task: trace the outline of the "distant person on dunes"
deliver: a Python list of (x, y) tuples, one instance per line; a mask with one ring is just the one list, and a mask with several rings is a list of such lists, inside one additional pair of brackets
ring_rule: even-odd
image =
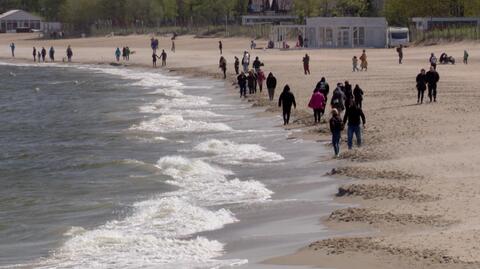
[(242, 73), (238, 76), (237, 75), (237, 80), (240, 90), (240, 97), (246, 97), (246, 96), (247, 78), (244, 72), (240, 72)]
[(345, 108), (344, 104), (345, 100), (345, 95), (343, 91), (342, 90), (343, 87), (342, 87), (341, 83), (338, 83), (336, 88), (333, 93), (331, 103), (331, 107), (337, 109), (337, 111), (341, 114)]
[(304, 56), (302, 61), (303, 61), (304, 74), (306, 75), (310, 75), (310, 67), (309, 69), (310, 58), (308, 54), (304, 54), (306, 55)]
[(464, 50), (464, 54), (463, 61), (464, 64), (468, 64), (468, 61), (469, 55), (467, 51), (468, 50)]
[(397, 49), (397, 51), (399, 59), (399, 64), (402, 64), (403, 58), (403, 45), (400, 45)]
[(317, 89), (315, 89), (313, 94), (312, 95), (308, 105), (309, 108), (313, 109), (314, 115), (314, 122), (315, 124), (320, 123), (321, 119), (322, 116), (325, 109), (325, 98), (323, 94)]
[(337, 109), (332, 109), (332, 116), (329, 121), (330, 130), (332, 135), (332, 145), (334, 149), (335, 158), (336, 157), (338, 157), (340, 152), (340, 146), (341, 134), (344, 128), (344, 125), (339, 113)]
[(55, 50), (53, 46), (49, 49), (49, 57), (52, 63), (53, 62), (55, 61)]
[(70, 62), (72, 61), (73, 54), (73, 50), (72, 50), (70, 45), (68, 45), (66, 53), (67, 53), (67, 57), (69, 63)]
[(45, 62), (45, 60), (47, 52), (45, 48), (43, 46), (41, 52), (42, 62)]
[(36, 62), (37, 58), (37, 52), (36, 47), (33, 47), (33, 51), (32, 51), (34, 62)]
[(223, 78), (226, 79), (227, 63), (226, 59), (222, 56), (221, 55), (219, 62), (219, 68), (221, 69), (223, 74)]
[(250, 62), (250, 54), (246, 51), (244, 51), (244, 54), (242, 60), (243, 72), (246, 73), (248, 72), (248, 70)]
[(160, 58), (155, 52), (152, 52), (152, 62), (153, 68), (156, 68), (157, 66), (157, 59)]
[(357, 84), (354, 89), (353, 92), (355, 104), (360, 108), (362, 108), (363, 98), (364, 93), (363, 91), (358, 84)]
[(437, 83), (439, 82), (440, 78), (439, 74), (438, 73), (433, 66), (429, 68), (431, 69), (426, 74), (426, 79), (428, 86), (428, 96), (430, 100), (430, 102), (436, 102), (437, 100)]
[(425, 69), (421, 69), (421, 72), (417, 75), (416, 80), (416, 86), (418, 94), (417, 97), (417, 104), (423, 104), (424, 96), (424, 92), (425, 92), (427, 88), (426, 84), (427, 82), (426, 73)]
[(292, 104), (294, 108), (296, 108), (296, 104), (294, 95), (291, 93), (289, 85), (286, 85), (282, 93), (279, 98), (278, 106), (283, 108), (283, 114), (282, 112), (284, 123), (284, 125), (288, 125), (290, 120), (290, 119)]
[(357, 56), (353, 56), (352, 61), (353, 72), (358, 72), (360, 71), (358, 67), (358, 60)]
[(361, 64), (361, 71), (368, 71), (368, 63), (367, 59), (366, 50), (363, 50), (362, 54), (360, 58)]
[(219, 49), (221, 56), (223, 53), (223, 46), (222, 41), (217, 42), (219, 43), (218, 47), (219, 45)]
[(239, 66), (240, 64), (239, 59), (236, 55), (234, 58), (234, 67), (236, 75), (239, 75)]
[(257, 77), (255, 73), (254, 74), (253, 70), (252, 70), (248, 72), (247, 81), (248, 86), (249, 90), (249, 94), (254, 94), (256, 93), (256, 89)]
[(117, 47), (115, 51), (115, 57), (117, 62), (121, 61), (120, 60), (121, 52), (119, 48)]
[(431, 55), (429, 59), (429, 62), (432, 68), (433, 67), (435, 71), (437, 67), (437, 58), (434, 53), (431, 53)]
[(162, 49), (162, 52), (160, 56), (160, 57), (162, 61), (162, 67), (165, 67), (166, 65), (167, 58), (167, 54), (164, 49), (163, 51)]
[(12, 42), (10, 45), (11, 53), (12, 57), (15, 57), (15, 44)]
[(263, 71), (264, 70), (259, 69), (256, 75), (257, 75), (257, 84), (259, 88), (260, 93), (262, 93), (263, 87), (263, 83), (265, 80), (266, 79), (265, 74)]
[(270, 72), (267, 78), (266, 83), (268, 91), (269, 99), (271, 101), (273, 101), (275, 92), (275, 89), (277, 84), (277, 80), (274, 75)]

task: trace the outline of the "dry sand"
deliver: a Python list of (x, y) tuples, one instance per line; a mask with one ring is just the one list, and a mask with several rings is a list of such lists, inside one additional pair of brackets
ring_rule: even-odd
[[(251, 52), (251, 56), (258, 56), (265, 64), (265, 71), (274, 73), (279, 81), (279, 88), (288, 82), (298, 102), (294, 125), (288, 128), (304, 128), (304, 136), (317, 140), (329, 140), (328, 125), (312, 126), (313, 114), (306, 107), (312, 90), (319, 79), (324, 75), (333, 89), (336, 82), (349, 80), (352, 85), (359, 84), (365, 91), (364, 110), (367, 117), (367, 126), (364, 133), (365, 143), (362, 148), (347, 152), (343, 146), (340, 167), (331, 173), (341, 177), (350, 176), (356, 180), (339, 190), (338, 201), (361, 203), (362, 208), (337, 211), (324, 221), (332, 228), (347, 229), (362, 226), (375, 228), (377, 232), (370, 237), (330, 239), (313, 243), (293, 255), (267, 261), (276, 264), (291, 264), (351, 268), (479, 268), (480, 260), (480, 144), (480, 91), (478, 87), (480, 64), (480, 45), (472, 43), (457, 43), (422, 47), (405, 48), (404, 65), (398, 65), (395, 49), (368, 49), (369, 72), (351, 73), (351, 58), (361, 53), (360, 49), (305, 50), (301, 51), (257, 50)], [(151, 51), (149, 47), (149, 36), (138, 36), (50, 41), (36, 41), (31, 34), (20, 35), (2, 34), (0, 38), (0, 58), (9, 58), (9, 43), (15, 41), (17, 48), (16, 53), (18, 58), (31, 59), (31, 47), (55, 46), (58, 58), (63, 58), (66, 44), (71, 44), (74, 51), (74, 61), (84, 63), (111, 63), (114, 58), (114, 47), (128, 45), (135, 53), (128, 64), (149, 66), (151, 62)], [(175, 71), (206, 76), (220, 76), (218, 68), (218, 39), (197, 39), (180, 36), (176, 42), (177, 53), (170, 53), (171, 40), (167, 37), (160, 37), (160, 47), (168, 49), (168, 68)], [(438, 68), (441, 78), (438, 91), (438, 103), (432, 104), (416, 105), (415, 76), (421, 68), (427, 68), (430, 51), (438, 55), (444, 51), (457, 58), (458, 65), (442, 65)], [(249, 45), (249, 40), (238, 38), (223, 39), (229, 74), (233, 72), (233, 55), (239, 56)], [(306, 53), (310, 54), (312, 76), (303, 76), (302, 57)], [(464, 49), (468, 49), (471, 57), (469, 66), (461, 63)], [(269, 105), (263, 96), (254, 98), (257, 105)], [(268, 106), (267, 111), (276, 112), (275, 106)], [(267, 42), (258, 42), (260, 47)]]

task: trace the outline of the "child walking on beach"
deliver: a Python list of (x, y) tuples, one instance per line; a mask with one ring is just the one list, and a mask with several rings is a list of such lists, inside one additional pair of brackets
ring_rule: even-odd
[(353, 56), (352, 60), (353, 72), (358, 72), (360, 71), (358, 67), (358, 60), (357, 56)]

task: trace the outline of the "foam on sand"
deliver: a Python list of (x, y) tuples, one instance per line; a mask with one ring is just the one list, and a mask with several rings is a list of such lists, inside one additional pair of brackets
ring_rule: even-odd
[(238, 144), (231, 141), (225, 140), (210, 139), (210, 140), (201, 143), (194, 147), (194, 151), (202, 152), (217, 155), (214, 159), (217, 162), (228, 164), (241, 164), (247, 161), (265, 163), (269, 163), (284, 160), (282, 156), (276, 153), (267, 151), (262, 146), (254, 144)]

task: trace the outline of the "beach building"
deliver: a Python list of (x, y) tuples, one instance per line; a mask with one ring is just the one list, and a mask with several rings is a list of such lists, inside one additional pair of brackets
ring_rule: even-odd
[(387, 39), (388, 25), (387, 20), (383, 17), (312, 17), (306, 19), (305, 25), (278, 25), (273, 27), (272, 39), (275, 43), (277, 47), (285, 47), (284, 43), (294, 40), (295, 42), (300, 34), (305, 40), (305, 47), (312, 48), (347, 48), (364, 47), (383, 48), (387, 46)]
[(7, 32), (29, 32), (33, 30), (37, 30), (39, 31), (42, 29), (43, 19), (40, 17), (34, 15), (22, 10), (10, 10), (0, 15), (0, 32), (4, 33)]
[(466, 27), (480, 27), (480, 18), (476, 17), (413, 17), (411, 21), (416, 31), (427, 31), (435, 29), (445, 29), (455, 27), (455, 28)]

